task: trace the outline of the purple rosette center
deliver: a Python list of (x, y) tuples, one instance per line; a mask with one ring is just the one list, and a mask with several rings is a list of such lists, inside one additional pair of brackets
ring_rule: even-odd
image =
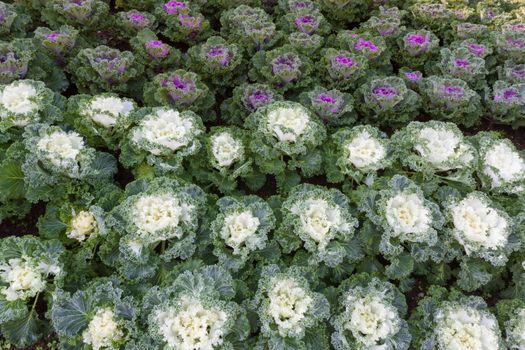
[(451, 85), (443, 85), (442, 90), (443, 94), (448, 98), (453, 99), (461, 99), (464, 95), (464, 90), (462, 87)]
[(525, 76), (525, 65), (520, 65), (518, 66), (513, 68), (512, 70), (512, 74), (519, 78), (524, 78)]
[(224, 66), (228, 66), (230, 62), (230, 51), (227, 47), (221, 46), (214, 46), (207, 51), (206, 55), (211, 62), (213, 63), (217, 62), (219, 65)]
[(199, 30), (201, 27), (202, 23), (202, 19), (198, 17), (189, 15), (187, 14), (182, 14), (178, 16), (179, 24), (183, 27), (194, 30)]
[(165, 12), (170, 15), (174, 15), (178, 14), (179, 10), (183, 9), (187, 9), (188, 5), (185, 3), (180, 1), (172, 0), (168, 2), (163, 7)]
[(418, 81), (422, 79), (422, 73), (418, 71), (414, 71), (412, 72), (406, 72), (405, 75), (406, 78), (411, 81)]
[(295, 55), (290, 53), (288, 54), (281, 55), (272, 60), (271, 65), (272, 72), (274, 76), (279, 76), (283, 83), (288, 83), (298, 78), (299, 70), (301, 63), (300, 59)]
[(481, 45), (480, 45), (473, 43), (469, 43), (467, 47), (470, 52), (475, 55), (479, 57), (483, 56), (485, 51), (485, 48)]
[(104, 52), (99, 52), (93, 57), (88, 58), (92, 66), (98, 73), (101, 77), (110, 81), (116, 76), (124, 75), (126, 68), (126, 63), (122, 59), (119, 53), (114, 51), (106, 51)]
[(407, 40), (408, 44), (412, 46), (422, 46), (428, 43), (429, 41), (427, 37), (425, 35), (416, 33), (417, 34), (412, 34), (408, 35)]
[(55, 42), (60, 38), (64, 36), (64, 34), (56, 32), (55, 32), (45, 35), (45, 39), (52, 42)]
[(470, 64), (468, 60), (459, 58), (455, 60), (455, 66), (462, 68), (467, 68)]
[(160, 80), (161, 87), (166, 88), (168, 96), (173, 102), (188, 105), (194, 102), (198, 97), (196, 84), (194, 80), (188, 77), (184, 77), (180, 75), (175, 75), (169, 77), (165, 79)]
[(494, 97), (494, 101), (498, 102), (502, 102), (509, 103), (513, 102), (518, 99), (519, 94), (517, 90), (513, 88), (507, 88), (509, 89), (504, 89), (502, 93), (501, 91), (500, 93), (495, 95)]
[(336, 115), (340, 113), (341, 109), (341, 99), (333, 94), (326, 92), (321, 93), (313, 98), (312, 101), (313, 106), (321, 115), (325, 116)]
[(298, 30), (302, 32), (310, 35), (314, 33), (318, 28), (319, 24), (317, 20), (314, 16), (310, 15), (302, 15), (295, 18), (294, 23)]
[(138, 12), (131, 12), (127, 14), (127, 17), (129, 21), (136, 25), (141, 25), (146, 22), (146, 17), (140, 13)]
[(339, 65), (344, 66), (349, 68), (354, 66), (355, 65), (355, 61), (351, 58), (343, 55), (337, 55), (335, 58), (335, 63), (336, 61)]
[(159, 59), (167, 57), (170, 53), (170, 47), (162, 42), (163, 41), (155, 40), (152, 40), (148, 41), (144, 44), (147, 52), (149, 56)]
[[(22, 59), (17, 53), (12, 51), (7, 50), (0, 53), (0, 83), (5, 83), (9, 82), (13, 79), (17, 79), (22, 78), (27, 74), (28, 68), (28, 64), (27, 60)], [(8, 78), (7, 80), (4, 78)]]
[(355, 44), (354, 47), (356, 50), (361, 51), (365, 49), (369, 51), (370, 52), (376, 52), (378, 51), (378, 47), (373, 42), (360, 38), (359, 38)]
[(520, 49), (525, 48), (525, 43), (523, 40), (512, 38), (508, 38), (507, 40), (507, 44), (511, 47)]
[(249, 91), (245, 92), (243, 99), (244, 104), (249, 110), (254, 111), (261, 107), (273, 101), (273, 93), (270, 91), (259, 89)]
[(381, 86), (376, 88), (373, 91), (373, 93), (376, 97), (390, 99), (396, 96), (397, 96), (397, 90), (390, 86)]

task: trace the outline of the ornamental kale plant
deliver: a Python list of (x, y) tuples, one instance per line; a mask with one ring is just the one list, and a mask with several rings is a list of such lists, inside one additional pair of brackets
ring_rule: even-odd
[(0, 344), (2, 349), (123, 350), (525, 350), (525, 43), (525, 6), (522, 0), (62, 0), (0, 0)]

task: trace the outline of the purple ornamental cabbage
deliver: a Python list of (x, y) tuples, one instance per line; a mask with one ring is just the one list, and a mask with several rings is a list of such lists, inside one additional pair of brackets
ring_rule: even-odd
[(314, 15), (310, 14), (306, 14), (304, 15), (299, 15), (295, 18), (294, 23), (297, 30), (303, 33), (305, 33), (309, 35), (314, 34), (317, 29), (319, 28), (320, 22), (319, 18)]
[(496, 40), (495, 42), (496, 50), (502, 60), (508, 59), (512, 59), (517, 63), (525, 63), (525, 32), (519, 32), (513, 31), (511, 32), (498, 32), (496, 35)]
[(242, 97), (242, 101), (245, 108), (251, 111), (254, 111), (263, 106), (267, 105), (275, 100), (275, 93), (271, 89), (261, 86), (253, 85), (249, 85), (244, 91), (244, 93)]
[(295, 32), (288, 35), (288, 41), (293, 48), (297, 51), (303, 54), (308, 57), (312, 57), (317, 56), (318, 50), (323, 46), (324, 39), (321, 35), (315, 34), (310, 35), (302, 32)]
[(466, 45), (466, 46), (470, 53), (471, 53), (478, 57), (482, 57), (483, 58), (486, 54), (486, 48), (484, 45), (480, 45), (475, 43), (470, 43)]
[(235, 42), (250, 52), (257, 51), (262, 49), (271, 47), (279, 37), (277, 34), (276, 27), (271, 18), (263, 9), (251, 7), (246, 5), (241, 5), (237, 7), (222, 13), (221, 18), (221, 34), (231, 42)]
[(448, 120), (470, 127), (478, 123), (483, 112), (480, 101), (480, 96), (468, 86), (466, 82), (460, 79), (435, 76), (431, 76), (422, 82), (421, 92), (423, 97), (423, 106), (426, 113), (435, 119)]
[(423, 77), (422, 73), (418, 71), (408, 71), (404, 73), (404, 77), (408, 80), (412, 82), (416, 82), (421, 80)]
[(25, 78), (29, 68), (29, 62), (34, 58), (34, 49), (30, 39), (15, 39), (10, 42), (0, 42), (0, 84), (8, 84), (16, 80)]
[(187, 13), (189, 10), (189, 6), (187, 2), (183, 1), (173, 0), (169, 0), (171, 1), (166, 2), (162, 7), (166, 14), (171, 15), (178, 15), (182, 13)]
[(162, 34), (164, 35), (174, 42), (182, 42), (192, 44), (199, 40), (204, 39), (209, 35), (210, 31), (209, 29), (210, 25), (209, 21), (200, 13), (194, 10), (189, 9), (189, 3), (182, 1), (170, 1), (157, 8), (158, 16), (164, 24)]
[(401, 19), (405, 13), (405, 11), (401, 11), (396, 7), (386, 9), (380, 6), (380, 12), (378, 16), (373, 16), (363, 25), (368, 29), (372, 31), (376, 32), (381, 36), (385, 38), (393, 38), (397, 36), (400, 32), (403, 27), (401, 27)]
[(329, 34), (331, 26), (329, 24), (321, 13), (315, 10), (303, 10), (301, 11), (288, 11), (285, 15), (280, 18), (280, 27), (287, 33), (303, 33), (309, 35), (317, 34), (322, 36)]
[(229, 124), (234, 124), (240, 126), (244, 125), (244, 120), (246, 116), (260, 108), (268, 105), (274, 102), (283, 100), (283, 96), (266, 84), (258, 84), (260, 83), (250, 84), (245, 83), (235, 87), (233, 91), (233, 96), (222, 103), (221, 108), (221, 118)]
[(373, 79), (359, 87), (355, 94), (356, 100), (356, 106), (361, 113), (367, 117), (367, 122), (389, 125), (403, 124), (411, 120), (417, 116), (421, 103), (421, 99), (417, 93), (407, 88), (405, 82), (402, 78), (394, 76)]
[(226, 86), (235, 85), (232, 81), (243, 74), (242, 55), (241, 50), (234, 44), (230, 44), (221, 37), (215, 36), (209, 38), (205, 43), (191, 47), (188, 51), (189, 58), (186, 65), (191, 69), (196, 71), (206, 78), (207, 81), (211, 81), (215, 86)]
[(53, 56), (60, 62), (65, 61), (66, 57), (70, 56), (75, 48), (78, 32), (75, 28), (65, 25), (56, 30), (52, 30), (48, 28), (42, 27), (37, 28), (34, 32), (34, 38), (45, 51)]
[(492, 53), (493, 55), (493, 48), (491, 43), (486, 40), (481, 40), (467, 39), (462, 41), (458, 44), (451, 46), (455, 49), (460, 49), (467, 50), (471, 54), (475, 56), (485, 60), (485, 63), (487, 70), (491, 70), (491, 69), (497, 62), (493, 58)]
[(350, 125), (355, 122), (354, 104), (354, 100), (351, 94), (344, 93), (336, 89), (328, 90), (322, 87), (317, 87), (310, 91), (300, 94), (300, 101), (311, 110), (315, 113), (323, 120), (325, 124), (335, 126)]
[(346, 30), (339, 32), (336, 38), (336, 41), (342, 49), (346, 50), (364, 57), (368, 60), (372, 66), (375, 62), (381, 65), (384, 63), (388, 63), (388, 57), (382, 54), (386, 52), (386, 44), (384, 39), (380, 36), (375, 36), (367, 32), (361, 33)]
[(266, 82), (281, 92), (291, 89), (295, 89), (304, 87), (308, 85), (312, 79), (311, 73), (313, 69), (310, 60), (305, 56), (295, 51), (293, 47), (289, 45), (285, 45), (270, 51), (261, 51), (255, 54), (251, 60), (252, 66), (249, 72), (250, 79), (257, 81), (266, 80)]
[(470, 23), (459, 23), (453, 26), (455, 38), (460, 40), (471, 39), (482, 39), (488, 36), (489, 32), (489, 29), (486, 25)]
[(324, 52), (324, 56), (322, 60), (325, 69), (328, 74), (321, 72), (321, 77), (324, 78), (328, 86), (335, 88), (348, 89), (353, 87), (360, 78), (364, 76), (367, 68), (367, 63), (364, 57), (347, 51), (330, 48)]
[(18, 15), (13, 5), (2, 2), (0, 2), (0, 35), (4, 35), (7, 36), (11, 32), (13, 24)]
[(43, 17), (50, 26), (50, 27), (54, 28), (61, 24), (81, 25), (83, 30), (86, 27), (93, 28), (97, 28), (101, 21), (107, 18), (109, 7), (105, 1), (97, 0), (51, 0), (46, 3), (46, 7), (42, 13)]
[(135, 77), (142, 72), (143, 67), (135, 62), (135, 57), (131, 52), (127, 51), (122, 52), (116, 49), (105, 46), (97, 46), (99, 47), (82, 49), (75, 58), (69, 64), (68, 69), (74, 77), (75, 82), (82, 92), (89, 91), (96, 93), (103, 91), (127, 91), (127, 83), (130, 79)]
[(281, 10), (286, 13), (291, 13), (289, 12), (298, 13), (310, 13), (318, 11), (317, 5), (315, 2), (308, 0), (288, 0), (282, 2), (283, 4), (280, 3), (278, 6), (281, 6)]
[(509, 124), (516, 128), (525, 125), (524, 114), (525, 116), (525, 83), (510, 84), (510, 83), (503, 81), (496, 81), (493, 86), (492, 93), (486, 102), (491, 112), (491, 116), (496, 120), (505, 124)]
[(178, 110), (189, 109), (193, 111), (206, 111), (208, 115), (203, 115), (204, 119), (210, 120), (215, 117), (209, 110), (211, 106), (214, 102), (214, 98), (205, 84), (201, 82), (200, 78), (196, 73), (179, 69), (172, 72), (158, 74), (150, 82), (145, 85), (144, 92), (144, 99), (147, 104), (155, 106), (170, 106)]
[(168, 45), (159, 40), (149, 40), (144, 43), (144, 47), (148, 55), (152, 58), (157, 59), (161, 59), (165, 58), (170, 55), (172, 47)]
[(149, 29), (145, 29), (129, 41), (133, 49), (134, 54), (138, 63), (142, 65), (146, 68), (146, 74), (148, 77), (152, 77), (162, 72), (174, 69), (176, 67), (181, 65), (181, 53), (176, 49), (159, 39), (153, 31)]
[(159, 81), (161, 87), (165, 89), (173, 105), (177, 105), (188, 106), (192, 104), (202, 93), (197, 88), (196, 82), (192, 77), (187, 75), (185, 76), (177, 74), (173, 75)]
[(440, 30), (444, 28), (449, 26), (451, 21), (454, 19), (453, 14), (446, 6), (440, 3), (417, 3), (411, 7), (412, 14), (415, 21), (421, 25), (415, 27), (427, 27), (433, 30)]
[(188, 50), (188, 53), (194, 61), (193, 63), (195, 69), (199, 68), (201, 70), (207, 73), (228, 72), (233, 70), (240, 64), (242, 57), (240, 51), (236, 45), (227, 43), (222, 37), (216, 36), (209, 38), (206, 42), (198, 46), (194, 46)]
[(506, 81), (512, 84), (525, 83), (525, 64), (518, 64), (508, 59), (503, 66), (498, 67), (500, 80)]
[(413, 68), (422, 68), (426, 62), (431, 60), (435, 55), (439, 47), (439, 40), (432, 32), (425, 30), (417, 30), (419, 31), (409, 32), (401, 38), (398, 38), (398, 43), (399, 51), (395, 54), (392, 55), (392, 59), (402, 65)]
[(121, 31), (124, 37), (128, 38), (138, 34), (138, 32), (147, 28), (154, 30), (156, 26), (156, 21), (155, 16), (147, 12), (142, 12), (134, 9), (127, 12), (119, 12), (117, 15), (117, 21), (116, 25)]
[(298, 55), (294, 53), (290, 52), (276, 57), (270, 61), (272, 75), (279, 81), (278, 85), (285, 85), (298, 79), (300, 75), (300, 69), (302, 62)]
[(354, 45), (355, 46), (353, 46), (356, 51), (363, 52), (367, 52), (374, 53), (378, 51), (379, 49), (377, 45), (376, 45), (371, 41), (366, 40), (362, 38), (358, 38), (358, 39)]
[(419, 86), (423, 79), (423, 73), (420, 71), (410, 69), (410, 68), (403, 67), (399, 69), (398, 76), (403, 79), (407, 87), (417, 92), (419, 92)]
[(461, 47), (453, 51), (452, 51), (447, 48), (441, 49), (441, 60), (438, 65), (441, 70), (443, 75), (447, 75), (464, 80), (477, 90), (482, 88), (485, 84), (485, 76), (487, 73), (485, 66), (485, 60), (473, 54), (466, 48)]
[(407, 35), (403, 38), (404, 42), (404, 47), (411, 55), (416, 56), (426, 53), (429, 49), (431, 44), (431, 39), (430, 34), (426, 33), (412, 33)]

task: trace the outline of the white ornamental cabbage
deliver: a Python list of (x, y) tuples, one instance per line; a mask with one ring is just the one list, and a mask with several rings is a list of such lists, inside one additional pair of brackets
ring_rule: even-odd
[(512, 318), (508, 320), (505, 324), (506, 342), (510, 350), (525, 350), (525, 308), (521, 308), (517, 310), (514, 310)]
[(155, 234), (160, 231), (166, 234), (159, 238), (163, 240), (174, 237), (181, 238), (183, 231), (178, 228), (181, 222), (189, 222), (192, 218), (192, 213), (196, 206), (182, 202), (180, 198), (170, 193), (156, 194), (140, 196), (134, 205), (132, 219), (138, 230), (138, 234), (144, 236)]
[(372, 167), (384, 160), (387, 154), (386, 147), (376, 138), (372, 136), (368, 130), (364, 129), (359, 133), (357, 134), (345, 144), (347, 158), (348, 162), (358, 169), (362, 170), (363, 169)]
[(271, 207), (262, 199), (253, 195), (245, 196), (223, 197), (216, 202), (219, 212), (215, 219), (210, 226), (214, 243), (214, 248), (213, 252), (219, 259), (219, 263), (224, 267), (233, 270), (237, 270), (243, 267), (246, 262), (251, 258), (259, 258), (258, 254), (251, 253), (266, 248), (268, 241), (268, 233), (274, 228), (275, 222), (275, 217)]
[(269, 111), (267, 117), (267, 128), (280, 142), (295, 142), (306, 130), (310, 121), (309, 113), (303, 107), (299, 106), (280, 106)]
[(37, 143), (37, 149), (41, 152), (44, 159), (60, 169), (65, 170), (72, 167), (69, 172), (69, 176), (74, 176), (76, 171), (78, 171), (78, 160), (77, 158), (85, 146), (83, 138), (77, 133), (73, 131), (68, 132), (58, 129), (45, 135), (40, 138)]
[[(367, 215), (370, 220), (383, 228), (379, 247), (381, 252), (387, 256), (397, 256), (406, 249), (412, 250), (417, 248), (417, 254), (413, 254), (413, 258), (419, 261), (425, 261), (429, 259), (439, 261), (444, 257), (436, 244), (439, 240), (438, 232), (443, 226), (444, 218), (438, 205), (431, 201), (426, 199), (424, 193), (417, 184), (404, 176), (394, 175), (389, 182), (380, 185), (385, 188), (379, 191), (379, 196), (371, 195), (361, 203), (361, 208)], [(375, 203), (373, 207), (368, 204)]]
[(258, 313), (261, 324), (261, 333), (262, 337), (281, 343), (287, 338), (295, 338), (295, 340), (302, 340), (308, 331), (318, 332), (321, 337), (325, 325), (324, 320), (330, 316), (330, 306), (325, 296), (320, 293), (312, 292), (305, 276), (309, 271), (302, 267), (292, 266), (283, 271), (276, 265), (268, 265), (263, 267), (259, 281), (258, 290), (253, 301), (254, 305), (258, 307)]
[(9, 286), (6, 288), (0, 288), (0, 291), (4, 296), (7, 301), (24, 300), (36, 296), (39, 292), (43, 291), (46, 285), (46, 276), (43, 274), (48, 271), (48, 267), (38, 263), (29, 257), (20, 258), (10, 259), (6, 264), (0, 264), (0, 279), (4, 281)]
[(90, 345), (95, 350), (107, 348), (112, 348), (115, 343), (121, 340), (124, 335), (118, 323), (114, 312), (108, 308), (102, 308), (97, 310), (97, 311), (82, 334), (83, 340), (84, 343)]
[(299, 201), (291, 208), (291, 212), (300, 218), (302, 229), (319, 245), (319, 249), (324, 249), (331, 239), (335, 237), (336, 232), (341, 231), (343, 232), (351, 230), (353, 226), (345, 220), (342, 215), (341, 210), (337, 205), (329, 204), (326, 200), (311, 198), (303, 201)]
[(244, 211), (242, 212), (234, 213), (227, 215), (224, 219), (224, 225), (220, 233), (220, 235), (227, 245), (233, 249), (233, 254), (240, 254), (242, 249), (245, 247), (250, 251), (256, 249), (261, 243), (261, 237), (256, 234), (260, 224), (259, 219), (252, 214), (251, 211)]
[(225, 131), (220, 133), (213, 135), (211, 141), (211, 145), (212, 153), (218, 166), (221, 167), (228, 167), (241, 158), (243, 155), (244, 150), (241, 141), (237, 140), (228, 132)]
[(450, 176), (463, 182), (473, 183), (473, 178), (471, 173), (476, 162), (477, 157), (477, 153), (474, 147), (470, 142), (466, 141), (462, 132), (454, 123), (438, 121), (433, 121), (424, 122), (412, 122), (392, 136), (392, 141), (395, 145), (395, 149), (396, 157), (406, 166), (415, 171), (427, 173), (450, 171)]
[(96, 123), (106, 128), (110, 128), (116, 125), (120, 117), (127, 116), (134, 110), (134, 104), (130, 101), (119, 97), (100, 95), (95, 97), (86, 105), (86, 110), (81, 112), (89, 117)]
[(392, 155), (393, 151), (389, 137), (378, 128), (368, 125), (361, 125), (350, 128), (341, 128), (331, 135), (331, 139), (324, 149), (326, 162), (324, 162), (326, 175), (329, 182), (342, 182), (346, 176), (359, 183), (363, 182), (370, 185), (373, 182), (378, 170), (388, 168), (391, 164), (393, 160)]
[(346, 146), (348, 153), (348, 161), (353, 164), (356, 168), (361, 169), (372, 166), (383, 160), (386, 156), (386, 150), (382, 143), (372, 136), (368, 131), (365, 130), (354, 137)]
[(354, 338), (368, 349), (380, 349), (383, 342), (398, 333), (401, 327), (401, 319), (396, 308), (383, 300), (380, 295), (375, 295), (355, 298), (350, 292), (347, 298), (347, 308), (345, 312), (348, 319), (344, 326), (345, 329), (351, 332)]
[(321, 151), (317, 148), (326, 138), (326, 128), (320, 119), (299, 103), (287, 101), (275, 101), (270, 104), (259, 109), (248, 116), (245, 121), (245, 128), (249, 130), (249, 147), (252, 152), (254, 162), (258, 165), (260, 171), (264, 174), (281, 174), (289, 164), (294, 169), (300, 168), (304, 176), (311, 176), (322, 171), (322, 158)]
[(435, 333), (438, 346), (437, 350), (496, 350), (501, 349), (500, 342), (500, 333), (497, 321), (495, 317), (487, 311), (481, 310), (465, 305), (448, 305), (437, 311), (435, 317), (436, 324)]
[(226, 332), (225, 327), (228, 321), (228, 313), (222, 310), (218, 307), (207, 307), (202, 304), (200, 300), (190, 297), (183, 297), (178, 302), (177, 307), (171, 307), (164, 311), (159, 311), (156, 315), (156, 322), (163, 340), (166, 342), (169, 349), (184, 350), (212, 350), (220, 347), (223, 343)]
[(388, 224), (393, 232), (394, 236), (398, 236), (405, 240), (415, 242), (421, 241), (419, 236), (431, 230), (432, 222), (432, 213), (425, 204), (424, 198), (417, 193), (402, 192), (393, 196), (386, 201), (385, 212), (386, 220)]
[(335, 315), (331, 322), (334, 328), (332, 336), (332, 343), (335, 349), (342, 350), (408, 350), (411, 340), (411, 336), (408, 330), (408, 323), (402, 318), (406, 312), (406, 305), (403, 294), (392, 284), (364, 274), (362, 275), (354, 275), (340, 285), (342, 291), (340, 299), (340, 313)]
[(310, 264), (316, 264), (321, 261), (331, 267), (339, 265), (345, 259), (353, 261), (360, 257), (342, 248), (352, 241), (355, 229), (358, 225), (357, 221), (351, 214), (349, 200), (344, 194), (337, 190), (309, 184), (300, 184), (291, 190), (288, 197), (282, 206), (283, 219), (281, 225), (275, 235), (277, 240), (285, 252), (295, 250), (302, 246), (310, 253)]
[(467, 255), (473, 252), (488, 251), (494, 251), (505, 247), (511, 232), (511, 224), (507, 215), (491, 207), (490, 202), (482, 193), (471, 193), (465, 198), (451, 207), (452, 222), (454, 227), (454, 237), (464, 248)]
[(283, 279), (276, 279), (274, 283), (270, 288), (268, 292), (268, 297), (269, 301), (266, 312), (277, 326), (279, 334), (283, 337), (301, 333), (304, 331), (302, 322), (309, 311), (313, 306), (313, 299), (307, 290), (306, 290), (292, 278), (287, 278)]
[(197, 125), (196, 116), (192, 113), (179, 113), (178, 111), (170, 109), (158, 109), (153, 113), (146, 115), (140, 122), (137, 128), (134, 129), (132, 135), (132, 141), (139, 147), (144, 149), (154, 155), (160, 155), (164, 153), (176, 151), (186, 146), (190, 146), (195, 137), (202, 133), (202, 129)]
[(39, 100), (38, 91), (29, 81), (19, 80), (7, 85), (2, 89), (0, 89), (0, 106), (2, 107), (0, 110), (0, 118), (6, 118), (14, 115), (17, 117), (13, 119), (13, 124), (17, 126), (26, 126), (31, 120), (30, 114), (38, 111), (40, 102)]
[(82, 210), (77, 213), (74, 213), (70, 221), (69, 229), (67, 233), (67, 237), (82, 242), (88, 238), (94, 233), (98, 230), (98, 225), (97, 221), (95, 217), (91, 212), (86, 210)]
[(455, 168), (462, 168), (469, 165), (474, 159), (473, 151), (471, 147), (464, 142), (462, 135), (447, 127), (425, 127), (419, 130), (418, 138), (414, 145), (414, 149), (426, 160), (430, 163), (437, 169), (443, 171)]
[(197, 185), (182, 183), (172, 178), (159, 176), (151, 179), (140, 179), (128, 185), (126, 193), (127, 197), (107, 215), (107, 224), (121, 234), (119, 246), (122, 253), (122, 259), (131, 260), (135, 263), (142, 263), (142, 259), (152, 251), (147, 249), (148, 246), (153, 248), (162, 242), (169, 240), (168, 244), (169, 256), (187, 258), (193, 254), (195, 250), (194, 240), (199, 224), (199, 218), (204, 215), (206, 195)]
[[(490, 179), (492, 188), (497, 188), (506, 185), (512, 185), (525, 179), (525, 162), (510, 141), (506, 140), (500, 140), (493, 143), (487, 148), (482, 156), (482, 172)], [(519, 187), (514, 190), (520, 191), (524, 188)]]

